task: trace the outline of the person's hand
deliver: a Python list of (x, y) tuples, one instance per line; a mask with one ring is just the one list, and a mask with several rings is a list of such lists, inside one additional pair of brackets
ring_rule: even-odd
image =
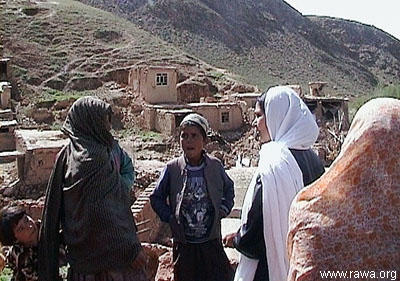
[(234, 246), (233, 242), (237, 234), (236, 232), (228, 234), (224, 237), (223, 237), (222, 241), (224, 246), (227, 247), (233, 248)]

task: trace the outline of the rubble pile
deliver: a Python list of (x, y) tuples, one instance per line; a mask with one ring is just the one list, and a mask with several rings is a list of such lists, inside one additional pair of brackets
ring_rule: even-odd
[(0, 209), (6, 206), (19, 206), (23, 208), (30, 216), (36, 220), (41, 218), (42, 211), (44, 206), (44, 197), (42, 197), (36, 200), (32, 199), (21, 199), (17, 200), (14, 198), (10, 197), (6, 197), (2, 195), (0, 195)]
[[(209, 153), (218, 158), (224, 163), (226, 170), (236, 166), (241, 166), (252, 167), (257, 166), (258, 160), (258, 155), (260, 147), (255, 129), (247, 125), (242, 128), (242, 130), (223, 134), (216, 133), (211, 136), (206, 148)], [(335, 123), (328, 122), (323, 126), (321, 126), (319, 136), (316, 143), (312, 148), (318, 155), (325, 166), (329, 166), (339, 154), (341, 146), (345, 137), (347, 134), (347, 130), (343, 130)]]
[(339, 153), (344, 139), (347, 134), (347, 130), (340, 130), (336, 125), (331, 123), (327, 123), (326, 126), (322, 126), (320, 129), (320, 133), (317, 142), (314, 146), (315, 150), (325, 166), (329, 166), (335, 160)]
[[(142, 246), (147, 258), (145, 269), (147, 273), (150, 280), (159, 280), (157, 281), (165, 280), (165, 281), (169, 280), (173, 281), (172, 264), (172, 250), (170, 247), (166, 247), (161, 245), (146, 243), (142, 243)], [(162, 262), (166, 259), (167, 263)], [(159, 276), (161, 277), (156, 277), (156, 275)]]
[(155, 171), (150, 171), (152, 172), (140, 170), (135, 173), (136, 175), (135, 183), (134, 184), (134, 188), (140, 191), (144, 190), (149, 185), (157, 180), (159, 176), (159, 172)]
[(155, 278), (155, 280), (160, 281), (172, 281), (174, 280), (173, 275), (173, 264), (172, 259), (173, 261), (172, 253), (172, 249), (170, 249), (170, 250), (162, 255), (159, 256), (159, 263), (157, 272)]
[(165, 163), (155, 159), (153, 160), (136, 160), (134, 164), (135, 168), (135, 179), (134, 188), (136, 191), (136, 193), (140, 192), (146, 189), (152, 183), (156, 182), (161, 172), (165, 165)]

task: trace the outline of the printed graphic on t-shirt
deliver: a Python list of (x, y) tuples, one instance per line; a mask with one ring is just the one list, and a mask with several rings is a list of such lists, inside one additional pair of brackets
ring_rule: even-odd
[(201, 240), (207, 237), (213, 221), (213, 208), (212, 203), (208, 195), (206, 184), (203, 175), (203, 170), (198, 171), (190, 171), (188, 177), (186, 185), (184, 197), (182, 203), (181, 215), (183, 226), (184, 226), (186, 239), (192, 242), (202, 242)]

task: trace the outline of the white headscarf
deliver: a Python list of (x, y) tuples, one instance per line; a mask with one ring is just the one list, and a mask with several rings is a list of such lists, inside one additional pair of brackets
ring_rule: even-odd
[[(247, 222), (247, 216), (253, 202), (256, 177), (260, 174), (263, 191), (263, 214), (264, 238), (266, 247), (269, 276), (269, 281), (283, 281), (287, 279), (288, 265), (286, 246), (286, 241), (288, 229), (288, 215), (291, 202), (299, 190), (304, 187), (302, 173), (295, 159), (289, 149), (309, 149), (317, 139), (319, 130), (313, 116), (305, 104), (291, 88), (283, 86), (278, 86), (268, 89), (265, 100), (265, 107), (266, 125), (272, 141), (261, 145), (259, 166), (247, 191), (242, 211), (242, 223)], [(258, 260), (248, 258), (240, 254), (240, 261), (235, 276), (235, 281), (253, 281), (257, 267)]]

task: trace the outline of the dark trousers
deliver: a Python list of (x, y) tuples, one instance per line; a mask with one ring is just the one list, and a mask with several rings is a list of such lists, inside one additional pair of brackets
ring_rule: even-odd
[(184, 244), (180, 243), (174, 243), (173, 248), (174, 278), (174, 281), (229, 281), (233, 280), (234, 273), (220, 240), (213, 240), (202, 243), (188, 243)]
[(264, 256), (260, 259), (259, 260), (256, 272), (253, 281), (269, 281), (269, 273), (268, 269), (267, 260), (265, 256)]

